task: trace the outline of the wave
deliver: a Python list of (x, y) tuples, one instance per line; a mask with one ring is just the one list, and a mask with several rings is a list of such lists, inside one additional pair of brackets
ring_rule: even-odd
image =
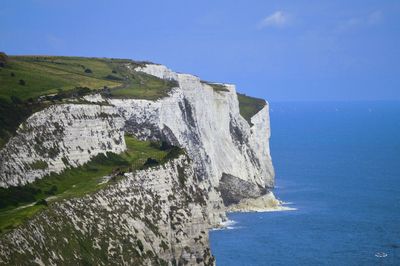
[(220, 223), (218, 226), (218, 227), (210, 229), (213, 231), (224, 230), (229, 230), (242, 228), (238, 226), (234, 226), (238, 223), (236, 221), (227, 219), (226, 221)]

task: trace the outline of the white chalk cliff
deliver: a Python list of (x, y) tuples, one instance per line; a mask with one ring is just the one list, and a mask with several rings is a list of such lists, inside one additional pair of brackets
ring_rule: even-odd
[[(223, 203), (236, 203), (246, 197), (255, 198), (266, 193), (274, 184), (274, 175), (269, 146), (270, 129), (268, 103), (251, 118), (251, 126), (240, 114), (238, 99), (234, 85), (224, 84), (225, 90), (217, 90), (194, 75), (176, 73), (161, 65), (148, 64), (136, 70), (164, 79), (176, 80), (178, 85), (169, 92), (169, 96), (155, 101), (132, 99), (110, 99), (95, 95), (85, 97), (86, 103), (55, 105), (34, 114), (21, 125), (15, 135), (0, 152), (0, 187), (6, 187), (27, 184), (52, 172), (58, 173), (69, 167), (81, 166), (97, 154), (108, 152), (120, 153), (126, 149), (124, 134), (128, 133), (140, 139), (162, 140), (185, 149), (189, 159), (180, 158), (166, 165), (129, 175), (117, 185), (84, 198), (60, 203), (20, 228), (12, 231), (0, 240), (0, 262), (7, 262), (5, 258), (11, 256), (19, 249), (24, 249), (29, 258), (35, 258), (37, 264), (62, 263), (66, 255), (60, 250), (52, 255), (39, 255), (38, 241), (46, 241), (52, 237), (46, 230), (63, 230), (63, 223), (73, 232), (85, 236), (94, 230), (100, 234), (107, 229), (106, 225), (97, 224), (90, 215), (83, 215), (78, 208), (82, 207), (86, 212), (96, 216), (100, 211), (106, 222), (113, 220), (119, 233), (113, 236), (106, 235), (108, 239), (93, 239), (93, 246), (102, 251), (106, 242), (108, 246), (107, 258), (130, 248), (119, 239), (124, 234), (128, 241), (140, 241), (144, 246), (141, 254), (148, 250), (160, 254), (158, 259), (153, 256), (144, 257), (140, 263), (151, 264), (157, 259), (168, 261), (181, 261), (191, 264), (213, 264), (208, 247), (208, 228), (216, 226), (225, 219)], [(143, 224), (144, 214), (138, 218), (135, 213), (140, 212), (134, 208), (140, 200), (132, 189), (140, 185), (143, 189), (159, 195), (161, 215), (160, 221), (154, 221), (161, 233), (150, 232), (149, 225)], [(178, 166), (185, 167), (188, 182), (177, 192), (176, 199), (169, 199), (177, 182)], [(178, 206), (178, 213), (182, 209), (182, 220), (179, 224), (181, 230), (171, 227), (171, 206)], [(183, 194), (188, 195), (195, 192), (200, 202), (179, 199)], [(38, 161), (47, 161), (49, 166), (44, 169), (34, 169), (33, 164)], [(133, 264), (128, 255), (118, 262), (122, 264)], [(77, 250), (75, 256), (77, 263), (81, 258)], [(60, 218), (64, 213), (68, 213), (67, 217)], [(159, 245), (167, 247), (160, 251)], [(147, 198), (141, 191), (140, 197)]]

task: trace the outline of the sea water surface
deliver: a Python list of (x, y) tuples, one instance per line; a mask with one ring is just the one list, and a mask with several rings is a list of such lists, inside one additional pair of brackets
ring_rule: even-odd
[(275, 195), (283, 201), (290, 202), (295, 211), (259, 213), (233, 213), (227, 216), (235, 223), (229, 229), (210, 232), (211, 248), (218, 265), (400, 265), (400, 102), (310, 102), (306, 103), (292, 102), (290, 103), (271, 103), (271, 152), (276, 172), (276, 184)]

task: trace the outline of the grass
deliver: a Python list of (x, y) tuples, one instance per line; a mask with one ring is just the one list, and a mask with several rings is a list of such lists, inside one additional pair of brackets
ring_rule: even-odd
[(15, 228), (15, 227), (28, 219), (28, 217), (32, 217), (35, 214), (42, 209), (46, 208), (45, 207), (44, 205), (32, 205), (34, 206), (27, 207), (25, 208), (12, 210), (0, 213), (0, 233), (2, 233), (12, 229)]
[[(66, 91), (79, 87), (87, 87), (94, 90), (101, 89), (105, 86), (112, 88), (122, 85), (121, 83), (109, 80), (103, 79), (102, 76), (113, 71), (107, 64), (99, 62), (96, 60), (81, 59), (71, 60), (52, 57), (11, 57), (5, 67), (1, 68), (0, 75), (0, 97), (7, 98), (14, 96), (22, 100), (26, 100), (30, 98), (34, 99), (40, 96), (56, 93), (61, 90)], [(93, 73), (85, 73), (83, 68), (80, 65), (91, 68)], [(20, 85), (18, 80), (24, 80), (26, 85)]]
[[(97, 90), (103, 92), (105, 87), (110, 90), (106, 97), (155, 100), (167, 96), (171, 88), (177, 86), (176, 81), (165, 80), (140, 72), (128, 69), (124, 66), (128, 63), (133, 67), (143, 66), (143, 62), (138, 62), (126, 59), (119, 59), (49, 56), (7, 56), (3, 53), (0, 54), (0, 148), (4, 146), (20, 124), (32, 114), (52, 104), (81, 96), (78, 92), (90, 93)], [(51, 97), (47, 95), (56, 95)]]
[(166, 161), (182, 153), (180, 149), (172, 147), (166, 147), (160, 143), (145, 141), (140, 141), (132, 137), (126, 136), (125, 139), (127, 146), (127, 150), (123, 153), (118, 155), (110, 153), (104, 154), (100, 154), (84, 165), (76, 168), (71, 168), (66, 170), (60, 174), (52, 174), (22, 187), (0, 188), (0, 232), (5, 232), (17, 226), (27, 220), (40, 210), (46, 208), (46, 204), (52, 202), (75, 197), (80, 197), (89, 193), (92, 193), (114, 182), (119, 177), (116, 175), (107, 182), (102, 177), (109, 175), (148, 167), (147, 163), (150, 158), (158, 164)]
[(205, 81), (201, 81), (201, 82), (206, 84), (212, 87), (214, 91), (219, 92), (229, 92), (229, 91), (224, 84), (214, 83), (209, 82)]
[(119, 88), (117, 88), (111, 91), (111, 97), (116, 98), (137, 98), (151, 100), (155, 100), (161, 98), (166, 97), (171, 89), (178, 86), (177, 82), (172, 80), (164, 80), (148, 74), (142, 73), (137, 72), (126, 76), (127, 81), (125, 85)]
[[(129, 63), (135, 67), (143, 65), (143, 63), (130, 60), (118, 59), (76, 57), (47, 56), (9, 56), (5, 66), (0, 68), (0, 97), (7, 98), (14, 96), (24, 100), (31, 98), (35, 99), (40, 96), (54, 94), (61, 90), (66, 91), (71, 90), (77, 87), (85, 87), (95, 90), (102, 89), (105, 87), (116, 90), (112, 92), (112, 96), (154, 100), (166, 96), (168, 91), (173, 87), (177, 85), (174, 81), (165, 80), (140, 72), (132, 70), (128, 70), (124, 65)], [(26, 85), (20, 85), (20, 79), (24, 81)]]
[(252, 117), (262, 109), (263, 109), (267, 102), (263, 99), (256, 98), (248, 96), (244, 94), (237, 93), (239, 102), (240, 113), (243, 118), (245, 118), (248, 123), (252, 126), (251, 119)]

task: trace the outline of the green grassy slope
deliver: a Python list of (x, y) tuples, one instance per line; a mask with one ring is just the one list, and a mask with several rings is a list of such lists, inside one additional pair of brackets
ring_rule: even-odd
[(177, 85), (175, 82), (163, 80), (156, 77), (132, 70), (132, 71), (123, 66), (128, 63), (134, 67), (143, 65), (143, 63), (125, 59), (90, 58), (80, 57), (35, 56), (10, 56), (7, 63), (2, 67), (0, 67), (0, 97), (8, 98), (14, 96), (24, 100), (44, 95), (53, 94), (63, 91), (71, 90), (77, 87), (87, 87), (93, 90), (102, 89), (105, 87), (111, 88), (111, 96), (114, 95), (113, 88), (117, 89), (114, 96), (136, 98), (154, 100), (166, 96), (169, 89)]
[(244, 94), (237, 93), (239, 102), (240, 113), (242, 117), (246, 119), (247, 122), (251, 125), (252, 125), (251, 121), (251, 117), (252, 117), (262, 109), (266, 105), (266, 101), (263, 99), (256, 98), (248, 96)]
[[(132, 67), (143, 66), (143, 63), (125, 59), (87, 58), (83, 57), (41, 56), (7, 56), (0, 52), (0, 148), (4, 145), (23, 121), (32, 114), (50, 105), (62, 102), (72, 97), (81, 96), (95, 90), (100, 90), (104, 93), (104, 88), (108, 88), (106, 96), (117, 98), (132, 98), (154, 100), (167, 96), (170, 89), (177, 86), (176, 82), (164, 80), (140, 72), (128, 70), (125, 65), (129, 63)], [(47, 95), (53, 96), (45, 98), (38, 98)]]
[[(39, 96), (58, 93), (60, 90), (67, 91), (79, 87), (87, 87), (93, 89), (100, 89), (106, 86), (112, 88), (121, 85), (121, 82), (108, 80), (102, 77), (112, 73), (111, 67), (107, 64), (96, 59), (52, 57), (29, 57), (19, 56), (17, 57), (10, 57), (5, 67), (1, 68), (0, 75), (0, 97), (7, 98), (11, 96), (17, 97), (22, 100), (26, 100), (30, 98), (36, 99)], [(85, 69), (90, 69), (93, 73), (86, 73)], [(21, 79), (24, 84), (21, 84)]]
[[(110, 153), (105, 154), (100, 154), (84, 165), (80, 167), (67, 169), (60, 174), (53, 174), (45, 177), (30, 184), (20, 187), (0, 188), (0, 232), (4, 232), (15, 227), (28, 219), (38, 211), (46, 207), (48, 203), (74, 197), (79, 197), (98, 190), (104, 187), (122, 177), (121, 173), (144, 168), (162, 163), (184, 152), (178, 148), (170, 147), (164, 147), (159, 143), (144, 141), (140, 141), (132, 137), (126, 136), (125, 139), (127, 146), (127, 150), (123, 153), (118, 155)], [(112, 174), (115, 176), (109, 180), (103, 180), (103, 177)]]
[(125, 85), (117, 88), (111, 91), (111, 98), (127, 98), (142, 99), (155, 100), (161, 98), (166, 97), (171, 88), (178, 86), (177, 82), (172, 80), (165, 80), (143, 73), (137, 72), (132, 73), (127, 73), (125, 76)]

